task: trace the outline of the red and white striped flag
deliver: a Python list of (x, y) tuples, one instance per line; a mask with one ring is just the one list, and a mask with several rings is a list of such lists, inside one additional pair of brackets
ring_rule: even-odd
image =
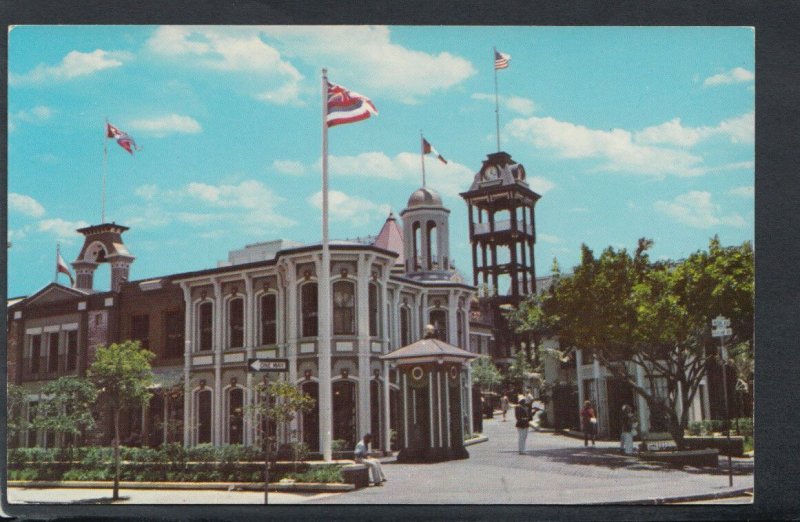
[(377, 115), (379, 113), (369, 98), (352, 91), (347, 90), (341, 86), (328, 82), (326, 123), (328, 127), (332, 126), (360, 121), (368, 118), (373, 114)]
[(438, 152), (423, 136), (422, 140), (423, 154), (425, 155), (431, 153), (435, 154), (436, 156), (442, 163), (447, 164), (447, 160), (440, 154)]
[(65, 274), (69, 277), (71, 286), (74, 287), (74, 280), (72, 275), (66, 263), (59, 252), (57, 255), (57, 273), (61, 273)]
[(511, 58), (510, 55), (495, 50), (495, 70), (503, 69), (509, 67), (509, 62)]
[(120, 146), (132, 155), (135, 150), (140, 152), (141, 149), (130, 135), (120, 130), (106, 121), (106, 137), (109, 138), (115, 139)]

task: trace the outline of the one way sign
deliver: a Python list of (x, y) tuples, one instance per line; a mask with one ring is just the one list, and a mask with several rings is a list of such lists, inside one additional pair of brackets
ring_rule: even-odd
[(248, 370), (255, 372), (287, 372), (289, 367), (289, 363), (288, 359), (278, 359), (274, 358), (268, 359), (249, 358), (248, 361)]

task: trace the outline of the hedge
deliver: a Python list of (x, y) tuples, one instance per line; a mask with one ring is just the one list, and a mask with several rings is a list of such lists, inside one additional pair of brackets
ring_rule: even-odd
[[(701, 421), (690, 422), (687, 430), (690, 435), (697, 436), (701, 436), (710, 435), (715, 432), (719, 433), (724, 432), (724, 427), (725, 421), (721, 420), (705, 420)], [(730, 423), (731, 433), (753, 438), (753, 418), (746, 418), (731, 419)], [(738, 434), (737, 431), (737, 420), (738, 422)]]

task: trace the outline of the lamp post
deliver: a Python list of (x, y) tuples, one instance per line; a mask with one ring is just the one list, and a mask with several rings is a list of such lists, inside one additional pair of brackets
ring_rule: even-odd
[(732, 335), (732, 330), (730, 327), (730, 320), (720, 315), (712, 320), (712, 337), (720, 337), (720, 364), (722, 375), (722, 384), (724, 400), (727, 445), (729, 480), (729, 486), (733, 487), (732, 472), (732, 462), (731, 453), (732, 449), (730, 437), (730, 424), (727, 385), (726, 359), (727, 359), (724, 342), (725, 337)]

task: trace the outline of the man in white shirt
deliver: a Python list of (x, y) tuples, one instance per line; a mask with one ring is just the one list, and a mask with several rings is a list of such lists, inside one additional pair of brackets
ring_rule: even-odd
[(367, 433), (363, 437), (357, 444), (354, 451), (354, 459), (356, 463), (364, 463), (370, 468), (373, 484), (377, 486), (382, 486), (382, 483), (387, 480), (383, 473), (380, 461), (376, 459), (368, 457), (368, 449), (372, 439), (371, 434)]

